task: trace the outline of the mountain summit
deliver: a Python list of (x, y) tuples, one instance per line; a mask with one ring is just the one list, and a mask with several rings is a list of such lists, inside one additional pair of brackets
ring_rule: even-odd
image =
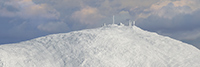
[(172, 39), (168, 37), (159, 35), (155, 33), (142, 30), (136, 26), (130, 26), (116, 25), (112, 25), (104, 26), (99, 28), (93, 29), (89, 29), (80, 31), (76, 31), (68, 33), (63, 33), (50, 35), (38, 38), (23, 42), (11, 44), (0, 45), (0, 67), (200, 67), (200, 50), (190, 45), (177, 40)]

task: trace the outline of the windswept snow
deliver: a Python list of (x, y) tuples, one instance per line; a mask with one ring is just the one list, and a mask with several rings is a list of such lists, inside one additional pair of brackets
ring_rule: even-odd
[(83, 30), (81, 31), (76, 31), (68, 33), (54, 34), (19, 43), (0, 45), (0, 67), (200, 67), (200, 50), (199, 50), (191, 45), (182, 42), (177, 40), (172, 39), (168, 37), (162, 36), (151, 32), (145, 31), (135, 26), (131, 27), (125, 26), (110, 25), (99, 28)]

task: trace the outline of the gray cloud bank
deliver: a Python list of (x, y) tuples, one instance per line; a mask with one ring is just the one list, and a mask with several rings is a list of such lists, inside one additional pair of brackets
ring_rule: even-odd
[(128, 19), (136, 20), (137, 24), (136, 25), (146, 30), (153, 31), (163, 35), (169, 36), (173, 38), (178, 39), (183, 41), (194, 45), (200, 48), (200, 18), (199, 20), (200, 14), (200, 1), (198, 0), (1, 0), (0, 3), (0, 44), (8, 43), (17, 42), (49, 34), (58, 33), (70, 32), (71, 31), (89, 28), (99, 27), (104, 23), (112, 23), (112, 15), (115, 15), (117, 23), (121, 22), (127, 25)]

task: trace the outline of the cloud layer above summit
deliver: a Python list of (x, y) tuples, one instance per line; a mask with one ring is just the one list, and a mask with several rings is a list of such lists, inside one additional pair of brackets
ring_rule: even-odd
[(16, 42), (24, 40), (31, 39), (35, 37), (41, 36), (54, 33), (67, 32), (83, 29), (90, 28), (99, 27), (105, 23), (109, 24), (112, 23), (112, 15), (116, 15), (116, 23), (122, 22), (126, 25), (129, 19), (137, 21), (136, 25), (146, 30), (152, 31), (175, 38), (181, 40), (189, 42), (197, 45), (195, 46), (200, 46), (200, 43), (197, 41), (200, 41), (200, 18), (199, 20), (200, 14), (200, 0), (0, 0), (0, 43), (7, 43)]

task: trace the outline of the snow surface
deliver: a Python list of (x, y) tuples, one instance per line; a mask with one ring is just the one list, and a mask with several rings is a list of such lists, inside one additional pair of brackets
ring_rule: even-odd
[(94, 29), (89, 29), (80, 31), (76, 31), (68, 33), (55, 34), (42, 37), (23, 42), (19, 43), (0, 45), (0, 67), (200, 67), (200, 50), (190, 45), (177, 40), (172, 39), (168, 37), (159, 35), (155, 33), (151, 32), (145, 31), (135, 26), (131, 27), (125, 26), (111, 25), (106, 26)]

